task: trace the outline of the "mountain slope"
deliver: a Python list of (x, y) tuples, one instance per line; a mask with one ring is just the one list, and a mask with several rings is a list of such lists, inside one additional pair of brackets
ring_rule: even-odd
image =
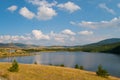
[(104, 51), (104, 52), (108, 52), (113, 53), (120, 54), (120, 45), (112, 49)]
[(105, 44), (100, 45), (96, 44), (98, 45), (93, 44), (95, 45), (92, 44), (88, 46), (84, 46), (82, 47), (82, 51), (89, 52), (102, 52), (109, 53), (120, 54), (120, 42), (115, 42), (117, 43)]
[(111, 39), (107, 39), (100, 41), (99, 42), (86, 45), (83, 46), (99, 46), (104, 45), (111, 44), (115, 43), (120, 42), (120, 38), (109, 38)]
[(11, 47), (18, 48), (30, 48), (37, 47), (39, 46), (28, 44), (16, 43), (0, 43), (0, 47), (4, 48), (2, 47), (7, 48)]

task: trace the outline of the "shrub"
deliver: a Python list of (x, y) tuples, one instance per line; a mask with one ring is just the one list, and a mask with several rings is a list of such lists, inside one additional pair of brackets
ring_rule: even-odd
[(64, 67), (64, 64), (59, 65), (62, 67)]
[(8, 71), (13, 72), (18, 72), (19, 70), (19, 66), (16, 60), (13, 60), (12, 65), (8, 70)]
[(52, 66), (51, 62), (49, 65)]
[(85, 68), (82, 66), (80, 66), (80, 69), (83, 70)]
[(85, 68), (83, 66), (79, 66), (77, 63), (74, 68), (83, 70)]
[(35, 64), (37, 64), (36, 60), (34, 63)]
[(109, 76), (108, 72), (104, 69), (103, 69), (101, 64), (100, 66), (99, 64), (98, 69), (96, 72), (97, 75), (103, 77), (108, 77)]
[(77, 63), (74, 68), (79, 69), (79, 65)]

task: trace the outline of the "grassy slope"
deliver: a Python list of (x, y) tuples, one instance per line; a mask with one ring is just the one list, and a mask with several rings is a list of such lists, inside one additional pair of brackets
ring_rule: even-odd
[(7, 69), (12, 65), (9, 63), (0, 63), (0, 75), (4, 75), (7, 74), (7, 76), (9, 79), (10, 80), (120, 80), (120, 78), (110, 77), (108, 78), (104, 78), (96, 76), (97, 75), (93, 72), (91, 72), (80, 70), (68, 68), (64, 68), (52, 66), (37, 65), (33, 64), (20, 64), (19, 68), (20, 66), (20, 68), (19, 72), (15, 73), (8, 72)]

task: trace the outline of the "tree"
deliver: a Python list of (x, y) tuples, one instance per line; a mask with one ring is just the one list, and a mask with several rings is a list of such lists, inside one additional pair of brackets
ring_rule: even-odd
[(8, 71), (13, 72), (18, 72), (19, 70), (19, 66), (16, 60), (13, 60), (12, 65), (8, 70)]
[(37, 64), (36, 60), (34, 63), (35, 64)]
[(97, 75), (103, 77), (108, 77), (109, 76), (108, 72), (104, 69), (103, 69), (101, 64), (100, 66), (99, 64), (98, 69), (96, 72)]
[(76, 69), (79, 69), (79, 65), (77, 63), (75, 66)]
[(59, 65), (62, 67), (64, 67), (64, 64)]
[(85, 68), (82, 66), (80, 66), (80, 69), (83, 70)]

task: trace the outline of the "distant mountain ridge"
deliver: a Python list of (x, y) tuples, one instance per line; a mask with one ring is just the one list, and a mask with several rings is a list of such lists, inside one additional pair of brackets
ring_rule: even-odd
[(93, 43), (85, 45), (83, 46), (98, 46), (110, 44), (116, 43), (120, 42), (120, 38), (109, 38), (111, 39), (107, 39), (97, 42), (98, 43)]
[(0, 47), (2, 47), (3, 49), (3, 47), (7, 48), (11, 47), (18, 48), (29, 48), (32, 47), (30, 48), (35, 47), (39, 47), (36, 45), (27, 44), (19, 43), (0, 43)]
[(80, 46), (82, 47), (82, 51), (87, 52), (100, 52), (111, 53), (120, 54), (120, 38), (110, 38), (112, 39), (107, 39), (100, 41), (96, 43), (88, 44), (89, 45)]
[(120, 54), (120, 38), (110, 38), (112, 39), (107, 39), (100, 41), (99, 42), (86, 45), (82, 46), (40, 46), (28, 44), (16, 43), (0, 43), (0, 47), (3, 48), (15, 47), (16, 48), (28, 49), (28, 51), (30, 50), (28, 48), (32, 49), (30, 51), (32, 50), (32, 51), (36, 50), (37, 51), (76, 51), (91, 52), (100, 52), (111, 53)]

